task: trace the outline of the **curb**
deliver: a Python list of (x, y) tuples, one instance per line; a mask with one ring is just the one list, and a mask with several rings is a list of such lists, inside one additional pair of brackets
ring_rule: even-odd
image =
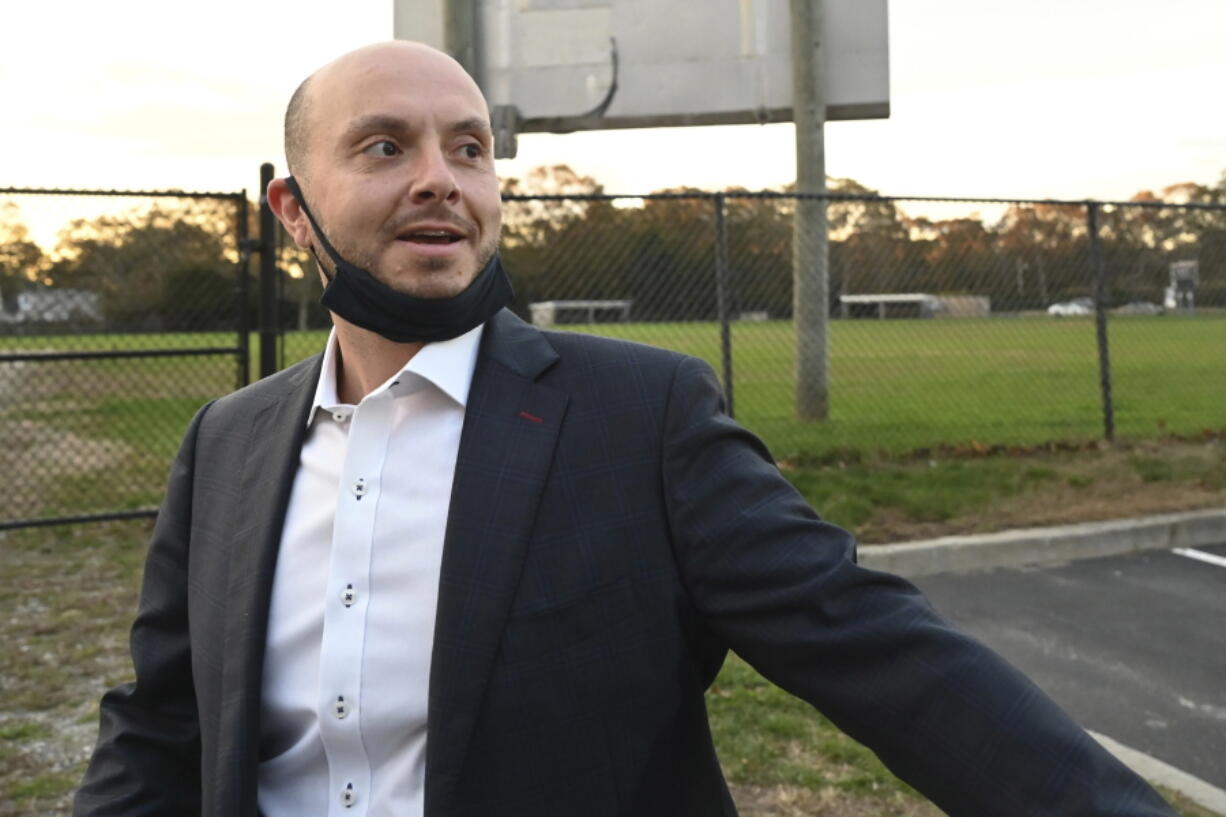
[(1226, 792), (1204, 781), (1144, 753), (1121, 744), (1106, 736), (1090, 731), (1090, 735), (1122, 763), (1150, 783), (1160, 785), (1175, 791), (1204, 808), (1217, 814), (1226, 815)]
[(857, 560), (862, 566), (907, 576), (1048, 564), (1148, 550), (1194, 547), (1226, 543), (1226, 507), (1111, 521), (1003, 531), (986, 534), (952, 536), (897, 544), (860, 547)]

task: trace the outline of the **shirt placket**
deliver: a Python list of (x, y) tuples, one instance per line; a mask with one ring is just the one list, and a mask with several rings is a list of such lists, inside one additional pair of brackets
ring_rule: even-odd
[(373, 771), (361, 734), (363, 657), (368, 639), (366, 620), (370, 591), (370, 568), (381, 477), (393, 419), (393, 395), (387, 390), (365, 397), (350, 417), (347, 448), (338, 492), (331, 551), (320, 658), (318, 713), (321, 737), (328, 761), (331, 798), (328, 813), (331, 817), (360, 817), (368, 812)]

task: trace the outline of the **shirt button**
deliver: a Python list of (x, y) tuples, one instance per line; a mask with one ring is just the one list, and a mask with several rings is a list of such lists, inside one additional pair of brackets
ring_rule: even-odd
[(342, 695), (338, 697), (334, 706), (334, 712), (337, 719), (344, 719), (349, 713), (349, 707)]
[(353, 588), (353, 584), (348, 584), (341, 594), (341, 600), (345, 607), (350, 607), (356, 602), (356, 593)]
[(337, 422), (345, 422), (348, 418), (348, 414), (343, 412), (336, 412), (332, 415)]
[(340, 802), (344, 807), (349, 808), (353, 806), (357, 800), (357, 795), (352, 783), (348, 783), (341, 793), (340, 798)]
[(354, 496), (359, 500), (367, 493), (368, 489), (363, 478), (359, 478), (353, 485), (351, 489)]

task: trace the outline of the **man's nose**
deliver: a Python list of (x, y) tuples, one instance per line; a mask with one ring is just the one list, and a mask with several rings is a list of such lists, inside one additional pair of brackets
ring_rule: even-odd
[(410, 190), (410, 199), (415, 203), (423, 203), (431, 200), (454, 201), (459, 197), (459, 187), (451, 167), (442, 149), (437, 146), (422, 148), (413, 167), (413, 178)]

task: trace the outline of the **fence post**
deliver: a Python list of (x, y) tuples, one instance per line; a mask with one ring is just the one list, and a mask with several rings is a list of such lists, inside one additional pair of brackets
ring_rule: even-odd
[(1107, 441), (1114, 442), (1115, 435), (1107, 318), (1107, 275), (1099, 233), (1099, 220), (1100, 204), (1096, 202), (1087, 202), (1087, 218), (1091, 260), (1095, 283), (1094, 294), (1097, 341), (1105, 437)]
[(713, 199), (715, 211), (715, 276), (718, 318), (720, 326), (721, 358), (724, 390), (728, 416), (734, 417), (734, 394), (729, 295), (728, 290), (729, 258), (726, 218), (726, 200), (723, 194), (717, 192)]
[(238, 202), (238, 208), (236, 229), (239, 258), (237, 269), (236, 298), (238, 305), (236, 325), (238, 354), (237, 369), (237, 388), (241, 388), (249, 383), (250, 361), (250, 348), (248, 308), (250, 243), (249, 238), (249, 205), (245, 187)]
[(277, 341), (278, 337), (277, 304), (277, 274), (274, 251), (276, 245), (275, 220), (267, 199), (267, 189), (274, 176), (274, 169), (272, 163), (263, 163), (260, 168), (260, 205), (259, 228), (260, 256), (260, 295), (259, 318), (260, 346), (260, 378), (267, 377), (277, 371)]

